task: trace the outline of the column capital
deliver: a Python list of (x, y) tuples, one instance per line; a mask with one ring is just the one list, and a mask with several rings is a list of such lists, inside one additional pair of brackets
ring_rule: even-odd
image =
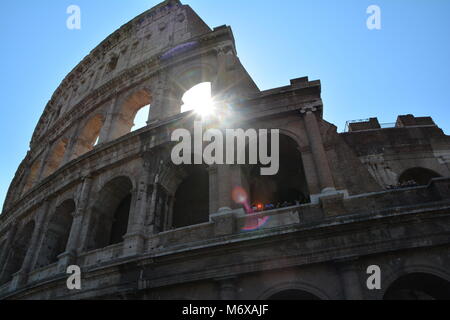
[(316, 107), (310, 106), (305, 106), (307, 107), (303, 107), (300, 111), (301, 114), (303, 115), (307, 114), (311, 114), (317, 111), (318, 109)]
[(82, 182), (89, 182), (93, 180), (94, 178), (95, 177), (91, 174), (86, 174), (81, 177)]
[(78, 208), (71, 213), (73, 219), (75, 219), (75, 218), (83, 216), (83, 214), (85, 210), (81, 208)]
[(333, 262), (337, 268), (341, 271), (345, 272), (350, 271), (355, 271), (353, 270), (357, 269), (357, 264), (359, 260), (359, 257), (344, 257), (346, 258), (342, 258), (334, 260)]
[(237, 294), (237, 286), (236, 288), (237, 277), (233, 276), (229, 276), (231, 277), (226, 277), (215, 279), (219, 284), (220, 288), (219, 294), (221, 300), (236, 300)]
[(218, 165), (216, 164), (211, 164), (213, 165), (209, 165), (207, 168), (207, 169), (209, 173), (217, 173), (218, 167)]

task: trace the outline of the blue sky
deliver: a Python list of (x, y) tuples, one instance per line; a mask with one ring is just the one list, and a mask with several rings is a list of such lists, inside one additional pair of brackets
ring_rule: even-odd
[[(290, 79), (307, 76), (312, 80), (321, 79), (326, 120), (336, 124), (341, 132), (347, 120), (367, 118), (377, 116), (381, 122), (395, 122), (397, 115), (411, 113), (417, 116), (432, 116), (445, 133), (450, 133), (450, 18), (450, 0), (283, 0), (184, 0), (211, 26), (230, 25), (234, 31), (239, 55), (244, 65), (262, 90), (287, 85)], [(102, 40), (122, 25), (159, 2), (151, 0), (17, 0), (0, 2), (0, 32), (2, 47), (0, 53), (0, 68), (3, 74), (0, 78), (1, 124), (0, 149), (4, 153), (0, 160), (0, 204), (3, 202), (8, 187), (20, 162), (28, 150), (32, 133), (47, 102), (67, 73)], [(371, 31), (366, 28), (367, 6), (377, 4), (382, 12), (382, 30)], [(66, 29), (67, 7), (74, 4), (81, 8), (81, 30)]]

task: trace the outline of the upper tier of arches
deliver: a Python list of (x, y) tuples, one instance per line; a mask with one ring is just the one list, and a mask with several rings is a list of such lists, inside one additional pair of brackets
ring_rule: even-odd
[[(120, 91), (116, 90), (106, 100), (98, 101), (90, 108), (91, 101), (81, 105), (79, 114), (71, 113), (71, 118), (64, 122), (53, 120), (56, 124), (47, 124), (48, 135), (44, 144), (32, 145), (31, 150), (20, 166), (12, 183), (4, 208), (19, 199), (45, 179), (70, 162), (78, 159), (99, 146), (121, 138), (133, 131), (178, 115), (182, 112), (183, 98), (187, 91), (202, 83), (209, 83), (214, 95), (221, 97), (226, 94), (237, 97), (236, 87), (240, 87), (238, 82), (234, 82), (235, 73), (240, 74), (240, 81), (246, 83), (247, 90), (254, 92), (259, 90), (240, 64), (235, 52), (230, 30), (226, 29), (222, 39), (216, 39), (211, 44), (207, 56), (195, 56), (181, 65), (175, 65), (160, 72), (148, 75), (146, 79), (139, 81), (136, 75), (128, 81), (135, 83)], [(67, 113), (66, 106), (58, 107), (57, 114), (60, 118)], [(224, 62), (228, 65), (234, 64), (236, 67), (225, 72), (222, 67)], [(220, 40), (227, 49), (217, 48), (216, 43)], [(197, 51), (201, 48), (192, 48)]]

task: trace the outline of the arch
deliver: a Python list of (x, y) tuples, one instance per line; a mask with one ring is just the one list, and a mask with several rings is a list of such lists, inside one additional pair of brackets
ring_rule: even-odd
[(173, 77), (171, 85), (170, 100), (170, 104), (173, 108), (172, 113), (177, 114), (181, 113), (181, 108), (183, 104), (182, 100), (185, 93), (192, 89), (194, 87), (200, 84), (205, 83), (213, 83), (216, 77), (212, 67), (206, 64), (197, 64), (186, 68)]
[(196, 65), (191, 65), (185, 68), (179, 72), (173, 77), (172, 84), (172, 92), (177, 94), (178, 99), (187, 91), (196, 85), (200, 83), (207, 82), (213, 82), (216, 74), (213, 67), (207, 64), (194, 64)]
[[(284, 134), (280, 134), (280, 152), (279, 156), (280, 160), (278, 174), (271, 176), (262, 176), (260, 170), (263, 166), (261, 164), (253, 165), (247, 165), (244, 170), (247, 181), (252, 206), (263, 205), (272, 205), (269, 207), (276, 207), (293, 205), (310, 202), (309, 191), (303, 164), (302, 156), (297, 143), (294, 139)], [(247, 147), (246, 152), (248, 156), (249, 148)]]
[(40, 160), (36, 160), (32, 165), (29, 170), (24, 187), (23, 186), (22, 194), (24, 194), (34, 186), (38, 180), (39, 171), (41, 166), (41, 162)]
[(148, 125), (148, 121), (151, 107), (150, 103), (149, 105), (145, 106), (140, 109), (139, 109), (134, 118), (133, 123), (133, 127), (130, 129), (132, 133), (133, 132), (145, 127)]
[(447, 280), (434, 274), (422, 272), (415, 272), (403, 275), (399, 277), (389, 285), (384, 294), (383, 299), (386, 300), (450, 300), (450, 282)]
[(415, 185), (413, 184), (420, 185), (428, 185), (431, 181), (433, 178), (437, 178), (441, 177), (439, 174), (432, 170), (426, 168), (418, 167), (414, 167), (416, 168), (411, 168), (406, 170), (400, 175), (399, 180), (399, 185), (404, 185), (408, 184)]
[(307, 301), (316, 300), (320, 300), (319, 298), (312, 294), (306, 291), (294, 289), (288, 289), (290, 290), (281, 291), (273, 295), (266, 300), (285, 300), (283, 301), (290, 300), (309, 300)]
[(302, 139), (298, 134), (293, 132), (289, 130), (283, 129), (278, 129), (281, 135), (285, 136), (291, 139), (291, 140), (297, 144), (298, 148), (298, 149), (307, 148), (309, 147), (309, 142), (308, 142), (304, 140), (305, 138)]
[(50, 154), (50, 155), (46, 161), (46, 164), (44, 170), (42, 174), (42, 178), (46, 178), (47, 177), (57, 170), (60, 166), (62, 162), (66, 149), (68, 143), (68, 139), (64, 138), (58, 141), (54, 146)]
[(92, 150), (93, 150), (97, 141), (104, 123), (104, 116), (101, 114), (97, 114), (89, 119), (83, 128), (78, 136), (77, 140), (75, 144), (71, 159), (75, 159)]
[(65, 201), (57, 207), (51, 218), (47, 228), (39, 255), (37, 267), (42, 267), (57, 262), (59, 255), (65, 252), (71, 229), (73, 218), (72, 214), (75, 212), (76, 207), (74, 201), (70, 199)]
[(11, 280), (13, 275), (18, 272), (21, 268), (27, 252), (35, 226), (34, 221), (31, 221), (26, 224), (18, 234), (14, 240), (3, 269), (2, 276), (0, 280), (0, 284), (3, 284)]
[(272, 287), (265, 291), (257, 300), (329, 300), (329, 297), (321, 290), (309, 284), (301, 282), (290, 282), (288, 283), (282, 283)]
[[(131, 132), (135, 124), (136, 116), (140, 110), (146, 107), (151, 105), (152, 101), (152, 96), (149, 90), (144, 88), (136, 91), (129, 95), (121, 105), (119, 110), (115, 117), (114, 121), (113, 130), (111, 133), (111, 139), (113, 140), (125, 135)], [(146, 121), (150, 118), (148, 113)], [(147, 111), (150, 112), (150, 109)]]
[(179, 184), (175, 193), (172, 217), (172, 226), (175, 228), (179, 228), (204, 223), (209, 221), (209, 174), (206, 165), (186, 165), (188, 166), (183, 166), (182, 171), (183, 178)]
[(180, 111), (182, 113), (188, 112), (194, 110), (198, 112), (202, 115), (210, 115), (213, 111), (213, 106), (211, 86), (211, 82), (201, 82), (185, 92), (182, 97), (182, 104)]
[(91, 212), (91, 233), (87, 249), (98, 249), (123, 242), (123, 237), (126, 233), (128, 228), (128, 222), (131, 206), (133, 185), (131, 181), (128, 177), (122, 176), (109, 181), (101, 190)]

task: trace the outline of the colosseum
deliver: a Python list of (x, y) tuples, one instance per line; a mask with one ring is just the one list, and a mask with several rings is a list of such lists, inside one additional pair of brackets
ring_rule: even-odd
[[(125, 24), (103, 41), (66, 76), (47, 104), (32, 136), (30, 150), (18, 168), (7, 195), (0, 218), (0, 299), (15, 300), (61, 299), (190, 300), (335, 300), (450, 299), (450, 139), (430, 117), (400, 115), (395, 124), (380, 124), (377, 118), (349, 122), (344, 133), (324, 119), (320, 80), (311, 81), (306, 77), (291, 80), (289, 85), (264, 91), (260, 90), (239, 61), (231, 27), (223, 26), (212, 29), (188, 6), (177, 0), (166, 0)], [(203, 84), (209, 85), (216, 110), (213, 116), (202, 121), (208, 128), (279, 129), (280, 170), (273, 176), (260, 176), (261, 164), (174, 165), (170, 153), (176, 143), (170, 138), (176, 129), (192, 130), (199, 117), (195, 110), (183, 110), (183, 98), (189, 90)], [(68, 288), (68, 266), (80, 266), (81, 288)], [(142, 109), (146, 112), (146, 125), (136, 129), (135, 118)], [(379, 285), (370, 286), (373, 269), (378, 279)], [(235, 197), (247, 198), (246, 206)]]

